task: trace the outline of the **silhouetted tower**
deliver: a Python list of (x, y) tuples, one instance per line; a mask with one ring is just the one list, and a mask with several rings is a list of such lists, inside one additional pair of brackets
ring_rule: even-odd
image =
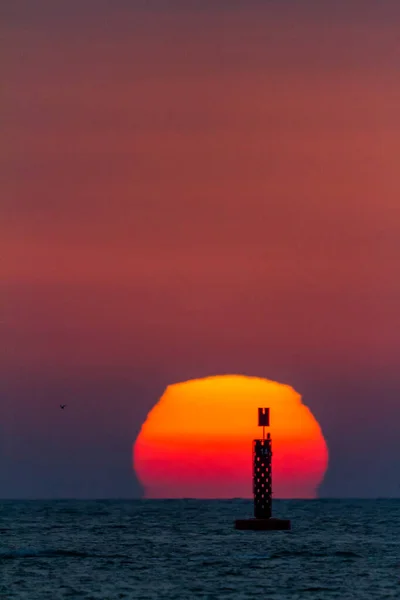
[(236, 529), (249, 530), (289, 530), (291, 526), (290, 520), (282, 519), (272, 518), (272, 442), (270, 432), (265, 438), (265, 428), (270, 426), (270, 417), (269, 408), (258, 408), (258, 425), (263, 428), (263, 435), (262, 439), (253, 439), (253, 485), (254, 507), (254, 518), (246, 519), (239, 519), (235, 521), (235, 525)]
[(265, 427), (269, 427), (269, 408), (258, 408), (258, 425), (263, 427), (263, 438), (253, 440), (253, 484), (254, 506), (254, 516), (258, 519), (269, 519), (272, 515), (272, 449), (270, 432), (265, 439)]

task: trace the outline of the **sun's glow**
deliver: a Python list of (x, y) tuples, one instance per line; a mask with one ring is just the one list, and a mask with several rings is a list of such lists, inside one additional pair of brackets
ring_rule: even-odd
[(273, 443), (273, 486), (274, 496), (280, 498), (314, 498), (326, 471), (328, 460), (328, 450), (319, 425), (308, 408), (302, 403), (301, 396), (289, 386), (265, 379), (233, 375), (225, 375), (183, 382), (169, 386), (159, 401), (150, 412), (142, 427), (133, 449), (134, 468), (148, 498), (180, 498), (185, 497), (210, 498), (252, 497), (252, 440), (263, 435), (257, 423), (257, 407), (270, 407), (271, 425), (270, 430)]

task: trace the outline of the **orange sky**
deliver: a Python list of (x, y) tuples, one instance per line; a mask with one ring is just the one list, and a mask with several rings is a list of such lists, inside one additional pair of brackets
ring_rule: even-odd
[[(394, 1), (274, 2), (249, 1), (186, 3), (161, 0), (107, 3), (93, 0), (51, 2), (16, 0), (5, 8), (1, 29), (5, 58), (3, 66), (0, 223), (1, 369), (6, 387), (23, 385), (21, 407), (30, 402), (31, 376), (46, 386), (51, 376), (62, 382), (109, 373), (145, 373), (135, 385), (149, 386), (148, 401), (140, 400), (135, 432), (161, 389), (172, 382), (217, 373), (249, 373), (305, 387), (335, 437), (343, 436), (338, 411), (324, 400), (325, 390), (346, 385), (348, 390), (335, 396), (363, 437), (359, 420), (365, 401), (370, 411), (382, 386), (397, 398), (399, 342), (400, 172), (397, 165), (400, 148), (398, 53), (399, 3)], [(382, 431), (400, 416), (391, 399), (382, 415)], [(39, 438), (43, 431), (35, 413), (31, 414)]]

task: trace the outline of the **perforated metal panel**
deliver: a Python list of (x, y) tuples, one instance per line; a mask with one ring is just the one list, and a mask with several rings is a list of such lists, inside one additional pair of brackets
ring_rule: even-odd
[(253, 440), (253, 483), (254, 505), (254, 514), (255, 518), (266, 519), (271, 517), (272, 513), (272, 455), (271, 440), (268, 435), (267, 439), (259, 439)]

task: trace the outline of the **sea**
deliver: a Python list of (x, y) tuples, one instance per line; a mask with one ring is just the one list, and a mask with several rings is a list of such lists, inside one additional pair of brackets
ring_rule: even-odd
[(261, 600), (400, 599), (400, 500), (274, 500), (273, 516), (292, 519), (292, 531), (238, 531), (234, 529), (234, 519), (252, 517), (252, 502), (245, 500), (187, 500), (62, 501), (0, 501), (0, 600), (39, 600), (78, 599), (115, 600), (119, 599), (154, 600), (202, 599), (207, 600)]

